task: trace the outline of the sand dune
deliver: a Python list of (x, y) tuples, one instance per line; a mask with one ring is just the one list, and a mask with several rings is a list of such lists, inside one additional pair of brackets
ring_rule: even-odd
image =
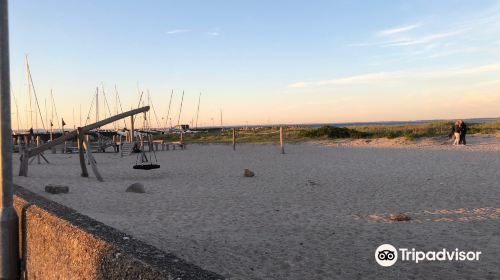
[[(498, 256), (500, 249), (499, 221), (500, 195), (500, 137), (470, 138), (470, 147), (454, 147), (433, 142), (390, 146), (347, 143), (316, 143), (288, 145), (284, 156), (275, 145), (239, 145), (236, 152), (226, 145), (190, 145), (187, 150), (157, 152), (161, 169), (152, 171), (132, 170), (136, 156), (121, 158), (116, 154), (96, 154), (98, 165), (106, 181), (101, 184), (93, 178), (80, 178), (77, 155), (48, 154), (51, 165), (30, 165), (30, 178), (14, 177), (16, 183), (165, 250), (176, 254), (202, 267), (234, 279), (411, 279), (435, 278), (444, 279), (493, 279), (500, 275)], [(431, 250), (445, 248), (483, 251), (480, 262), (399, 263), (389, 268), (381, 268), (374, 260), (375, 249), (385, 242), (395, 246)], [(42, 190), (47, 183), (70, 185), (70, 194), (50, 196)], [(146, 194), (125, 193), (126, 186), (139, 181), (146, 186)], [(390, 222), (389, 214), (402, 212), (412, 216), (411, 222)], [(243, 177), (245, 167), (257, 173), (252, 179)]]

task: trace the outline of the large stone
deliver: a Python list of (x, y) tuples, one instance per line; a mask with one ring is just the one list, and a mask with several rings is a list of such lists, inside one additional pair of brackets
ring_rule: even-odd
[(248, 169), (245, 169), (244, 172), (244, 177), (254, 177), (255, 175), (255, 173)]
[(402, 213), (398, 213), (400, 214), (391, 214), (389, 218), (391, 219), (389, 220), (396, 221), (410, 221), (411, 219), (412, 218), (407, 215)]
[(45, 186), (45, 192), (49, 193), (54, 194), (68, 193), (69, 192), (69, 188), (68, 186), (56, 185), (50, 184)]
[(126, 192), (141, 193), (145, 193), (145, 189), (143, 185), (140, 183), (135, 183), (131, 185), (126, 189)]

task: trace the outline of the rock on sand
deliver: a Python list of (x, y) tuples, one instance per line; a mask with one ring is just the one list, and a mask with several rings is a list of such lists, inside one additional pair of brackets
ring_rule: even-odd
[(141, 193), (145, 193), (145, 189), (143, 185), (140, 183), (135, 183), (131, 185), (126, 189), (126, 192)]
[(245, 169), (244, 172), (244, 177), (254, 177), (255, 175), (255, 173), (248, 169)]
[(391, 219), (389, 220), (396, 221), (407, 221), (411, 220), (411, 216), (410, 218), (408, 215), (401, 213), (397, 214), (391, 214), (389, 218)]
[(58, 185), (54, 185), (50, 184), (45, 186), (45, 192), (49, 193), (54, 194), (68, 193), (69, 192), (69, 188), (68, 186)]

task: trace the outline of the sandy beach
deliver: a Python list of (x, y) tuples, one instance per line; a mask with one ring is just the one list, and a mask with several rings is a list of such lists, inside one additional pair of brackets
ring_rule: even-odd
[[(28, 178), (14, 176), (15, 183), (100, 221), (195, 264), (223, 275), (230, 279), (411, 279), (435, 278), (444, 279), (496, 279), (500, 273), (498, 262), (500, 214), (500, 138), (494, 135), (470, 136), (468, 146), (450, 146), (446, 139), (426, 139), (411, 143), (389, 140), (303, 143), (286, 145), (286, 154), (281, 155), (278, 145), (238, 145), (235, 152), (230, 145), (189, 145), (187, 149), (156, 152), (161, 169), (149, 171), (133, 170), (137, 155), (121, 158), (119, 154), (108, 153), (94, 155), (105, 182), (99, 183), (92, 174), (90, 178), (81, 178), (77, 154), (46, 154), (51, 164), (30, 164)], [(482, 251), (481, 259), (476, 262), (424, 262), (419, 264), (402, 262), (388, 268), (379, 267), (374, 258), (375, 249), (383, 243), (422, 250), (456, 249)], [(62, 184), (70, 187), (70, 194), (50, 195), (43, 191), (46, 184)], [(146, 194), (126, 193), (125, 189), (134, 182), (144, 183)], [(408, 222), (393, 222), (387, 217), (395, 213), (405, 213), (413, 219)], [(245, 167), (257, 174), (252, 178), (243, 177)], [(14, 157), (14, 173), (18, 172), (19, 162), (17, 153)]]

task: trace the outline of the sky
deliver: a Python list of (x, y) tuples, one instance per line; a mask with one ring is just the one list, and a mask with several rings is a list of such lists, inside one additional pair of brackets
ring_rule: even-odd
[[(70, 125), (79, 126), (88, 117), (95, 120), (95, 112), (90, 110), (93, 97), (99, 87), (101, 120), (108, 113), (102, 93), (106, 94), (111, 112), (116, 112), (115, 84), (124, 110), (138, 106), (140, 92), (150, 95), (157, 117), (151, 117), (151, 126), (182, 123), (195, 124), (199, 93), (201, 97), (198, 126), (219, 125), (222, 114), (223, 125), (351, 122), (489, 117), (500, 117), (500, 1), (482, 0), (357, 1), (353, 0), (306, 1), (282, 0), (269, 1), (245, 0), (182, 1), (152, 0), (139, 1), (67, 0), (10, 0), (9, 14), (10, 20), (11, 80), (13, 96), (13, 126), (23, 128), (31, 126), (25, 59), (27, 55), (38, 101), (44, 120), (55, 119), (51, 104), (51, 89), (53, 94), (57, 113)], [(185, 92), (180, 120), (179, 115), (182, 91)], [(169, 117), (167, 117), (172, 89), (173, 95)], [(34, 102), (31, 111), (38, 115)], [(40, 116), (36, 122), (41, 128)]]

